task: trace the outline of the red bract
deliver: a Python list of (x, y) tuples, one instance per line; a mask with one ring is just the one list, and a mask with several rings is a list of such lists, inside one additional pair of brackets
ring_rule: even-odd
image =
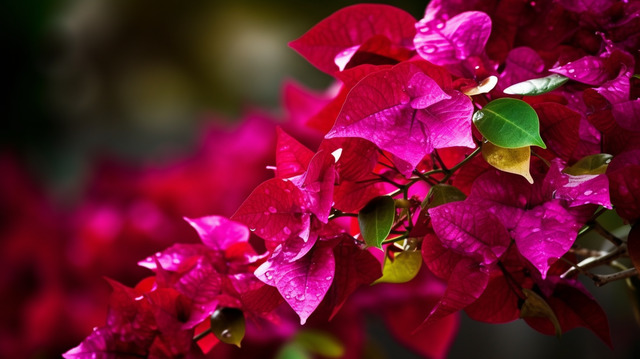
[[(351, 91), (333, 129), (327, 134), (326, 138), (341, 137), (358, 137), (366, 139), (377, 145), (380, 149), (388, 151), (415, 167), (425, 155), (437, 148), (456, 146), (475, 147), (471, 137), (470, 120), (472, 105), (468, 98), (459, 92), (452, 90), (442, 90), (434, 80), (419, 67), (410, 63), (398, 65), (392, 69), (379, 71), (368, 76), (358, 83)], [(434, 72), (439, 73), (439, 68), (429, 67)]]
[(116, 282), (111, 282), (113, 289), (111, 304), (106, 326), (96, 329), (77, 347), (70, 350), (64, 354), (64, 358), (109, 358), (117, 356), (141, 356), (153, 358), (157, 358), (181, 356), (194, 358), (203, 357), (202, 353), (192, 342), (193, 330), (183, 330), (183, 324), (190, 314), (187, 299), (171, 288), (159, 289), (149, 293), (143, 293), (134, 289), (126, 287)]
[[(127, 339), (124, 344), (168, 352), (191, 353), (181, 338), (218, 308), (238, 308), (250, 319), (248, 339), (254, 349), (276, 350), (266, 339), (281, 343), (300, 329), (292, 317), (315, 328), (330, 328), (325, 320), (350, 318), (349, 330), (361, 331), (362, 310), (380, 313), (400, 341), (425, 356), (444, 357), (455, 329), (456, 316), (450, 315), (464, 309), (472, 319), (493, 323), (507, 322), (522, 316), (537, 331), (559, 334), (578, 326), (586, 327), (611, 346), (608, 324), (603, 311), (574, 277), (582, 272), (599, 284), (638, 274), (629, 269), (612, 276), (590, 273), (591, 267), (626, 255), (625, 242), (598, 222), (598, 216), (613, 207), (629, 223), (640, 219), (640, 148), (638, 82), (631, 79), (637, 65), (637, 52), (619, 34), (637, 29), (637, 6), (605, 1), (432, 1), (419, 22), (399, 9), (382, 5), (357, 5), (336, 12), (290, 45), (317, 67), (335, 77), (338, 82), (324, 97), (289, 87), (285, 101), (291, 117), (324, 133), (324, 139), (311, 149), (278, 127), (274, 177), (257, 186), (230, 219), (216, 216), (189, 219), (204, 244), (177, 244), (139, 264), (156, 271), (154, 287), (142, 293), (142, 305), (125, 298), (112, 306), (111, 323), (84, 346), (109, 351), (121, 339), (109, 337), (115, 329), (134, 330), (121, 323), (139, 309), (157, 326), (138, 343)], [(580, 247), (579, 235), (593, 230), (617, 246), (606, 255)], [(282, 350), (302, 350), (304, 355), (330, 355), (289, 341)], [(358, 331), (351, 339), (357, 344), (345, 356), (358, 356), (363, 336)], [(270, 329), (260, 342), (259, 326)], [(579, 263), (580, 256), (594, 257)], [(373, 288), (358, 288), (376, 282)]]
[[(321, 70), (330, 74), (344, 69), (358, 49), (362, 45), (376, 35), (380, 35), (387, 39), (396, 47), (409, 47), (415, 32), (413, 25), (415, 20), (411, 15), (400, 9), (386, 5), (361, 4), (348, 7), (338, 11), (319, 23), (300, 38), (290, 43), (290, 46), (304, 56), (308, 61)], [(386, 55), (384, 51), (379, 55)]]
[(414, 39), (416, 50), (421, 57), (437, 65), (444, 66), (454, 75), (461, 76), (475, 73), (473, 66), (469, 66), (470, 62), (466, 61), (472, 57), (479, 57), (484, 54), (484, 49), (491, 32), (491, 18), (483, 12), (464, 12), (446, 20), (425, 18), (416, 24), (417, 33)]
[(610, 182), (611, 202), (615, 207), (618, 214), (623, 218), (633, 223), (640, 218), (640, 150), (635, 150), (620, 154), (613, 159), (607, 171), (607, 176)]

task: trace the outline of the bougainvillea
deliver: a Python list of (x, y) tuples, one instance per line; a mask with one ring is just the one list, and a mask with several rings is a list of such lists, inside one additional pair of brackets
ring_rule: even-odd
[[(270, 343), (287, 343), (281, 350), (335, 356), (358, 357), (362, 346), (340, 347), (328, 333), (350, 331), (354, 343), (360, 343), (361, 321), (362, 312), (378, 312), (401, 342), (426, 356), (444, 357), (456, 329), (455, 314), (463, 309), (475, 320), (497, 324), (523, 318), (532, 328), (546, 334), (560, 334), (581, 325), (612, 346), (606, 314), (576, 278), (583, 274), (598, 285), (638, 275), (636, 266), (603, 276), (589, 270), (630, 254), (637, 267), (637, 251), (629, 253), (626, 240), (610, 233), (596, 219), (611, 210), (636, 229), (640, 211), (640, 108), (637, 52), (640, 44), (640, 3), (631, 1), (431, 1), (420, 21), (400, 9), (385, 5), (356, 5), (337, 11), (290, 45), (312, 64), (335, 78), (338, 90), (323, 98), (289, 86), (284, 104), (295, 119), (321, 131), (324, 138), (317, 148), (307, 148), (284, 130), (278, 129), (273, 177), (256, 187), (231, 218), (215, 216), (187, 219), (201, 238), (202, 244), (177, 244), (139, 263), (156, 273), (132, 289), (112, 281), (113, 293), (107, 323), (65, 354), (66, 358), (133, 356), (166, 357), (201, 357), (209, 350), (221, 356), (234, 354), (224, 347), (228, 342), (240, 346), (246, 331), (249, 342), (268, 351)], [(580, 247), (579, 238), (592, 231), (613, 242), (614, 248), (605, 254)], [(628, 248), (637, 248), (636, 237), (628, 237)]]

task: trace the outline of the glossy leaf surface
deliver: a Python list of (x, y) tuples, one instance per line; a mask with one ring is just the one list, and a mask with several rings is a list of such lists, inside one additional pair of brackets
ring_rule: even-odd
[(516, 148), (534, 145), (544, 148), (547, 148), (540, 136), (540, 128), (538, 116), (531, 106), (521, 100), (509, 98), (501, 98), (491, 102), (474, 114), (473, 121), (477, 128), (484, 137), (492, 143), (501, 147), (510, 148)]
[(519, 95), (524, 95), (533, 96), (543, 94), (552, 91), (561, 86), (568, 81), (568, 78), (564, 76), (556, 74), (553, 74), (548, 76), (524, 81), (510, 86), (504, 90), (504, 94)]
[(360, 228), (361, 234), (365, 242), (368, 246), (381, 248), (381, 243), (389, 234), (395, 218), (395, 203), (392, 197), (388, 196), (380, 196), (371, 200), (358, 214), (358, 221)]

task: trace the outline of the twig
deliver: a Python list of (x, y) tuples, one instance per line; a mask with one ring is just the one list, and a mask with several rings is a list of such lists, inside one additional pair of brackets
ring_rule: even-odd
[(599, 223), (596, 221), (593, 226), (593, 229), (606, 239), (610, 241), (612, 243), (617, 246), (620, 246), (625, 243), (622, 240), (611, 233)]
[(593, 279), (596, 286), (600, 287), (606, 284), (617, 280), (629, 278), (638, 275), (638, 270), (634, 267), (635, 268), (631, 268), (611, 274), (607, 274), (599, 275), (595, 274)]
[(580, 263), (574, 266), (561, 275), (562, 278), (570, 277), (574, 275), (578, 272), (587, 275), (587, 270), (595, 267), (609, 263), (618, 258), (626, 253), (627, 249), (626, 244), (622, 243), (621, 245), (611, 252), (605, 254), (599, 257), (595, 258), (591, 257), (584, 260)]

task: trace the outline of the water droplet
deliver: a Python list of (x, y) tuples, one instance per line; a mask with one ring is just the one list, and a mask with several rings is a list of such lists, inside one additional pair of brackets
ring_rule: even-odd
[(575, 71), (575, 69), (573, 68), (570, 69), (569, 68), (567, 72), (570, 74), (573, 74)]
[(157, 257), (159, 257), (163, 254), (160, 252), (156, 252), (155, 255)]
[(134, 300), (139, 301), (143, 299), (145, 297), (142, 295), (139, 296), (134, 298)]
[(271, 206), (268, 208), (268, 211), (272, 213), (276, 213), (277, 211), (277, 209), (275, 207)]
[(431, 54), (437, 51), (437, 46), (433, 45), (423, 45), (425, 46), (421, 47), (421, 51), (427, 54)]
[(291, 230), (286, 226), (283, 228), (283, 232), (287, 235), (290, 235), (291, 234)]
[(531, 229), (531, 232), (535, 233), (540, 231), (540, 228), (535, 228)]
[(325, 280), (331, 280), (332, 278), (332, 276), (329, 276), (325, 277)]
[(252, 232), (255, 232), (256, 230), (256, 228), (250, 228), (248, 229)]
[(587, 190), (582, 193), (586, 196), (588, 196), (592, 194), (594, 192), (591, 190)]
[(94, 332), (98, 330), (98, 327), (93, 327), (93, 329), (92, 329)]
[(230, 331), (231, 330), (226, 329), (221, 332), (221, 337), (227, 339), (231, 338), (232, 334)]
[(292, 191), (289, 189), (284, 189), (284, 192), (288, 194)]
[(305, 299), (305, 295), (303, 294), (299, 294), (301, 295), (296, 296), (296, 300), (300, 301), (304, 301)]
[(172, 259), (172, 263), (175, 264), (180, 264), (181, 262), (181, 260), (179, 258), (175, 257)]
[(425, 27), (421, 27), (419, 30), (420, 33), (426, 33), (430, 31), (430, 28), (427, 26), (423, 26)]
[(271, 213), (268, 211), (264, 211), (263, 214), (267, 216)]
[(266, 271), (268, 272), (265, 272), (265, 276), (268, 280), (272, 279), (272, 273), (270, 271)]
[(436, 28), (439, 29), (443, 29), (445, 27), (445, 23), (443, 21), (439, 20), (436, 25)]

